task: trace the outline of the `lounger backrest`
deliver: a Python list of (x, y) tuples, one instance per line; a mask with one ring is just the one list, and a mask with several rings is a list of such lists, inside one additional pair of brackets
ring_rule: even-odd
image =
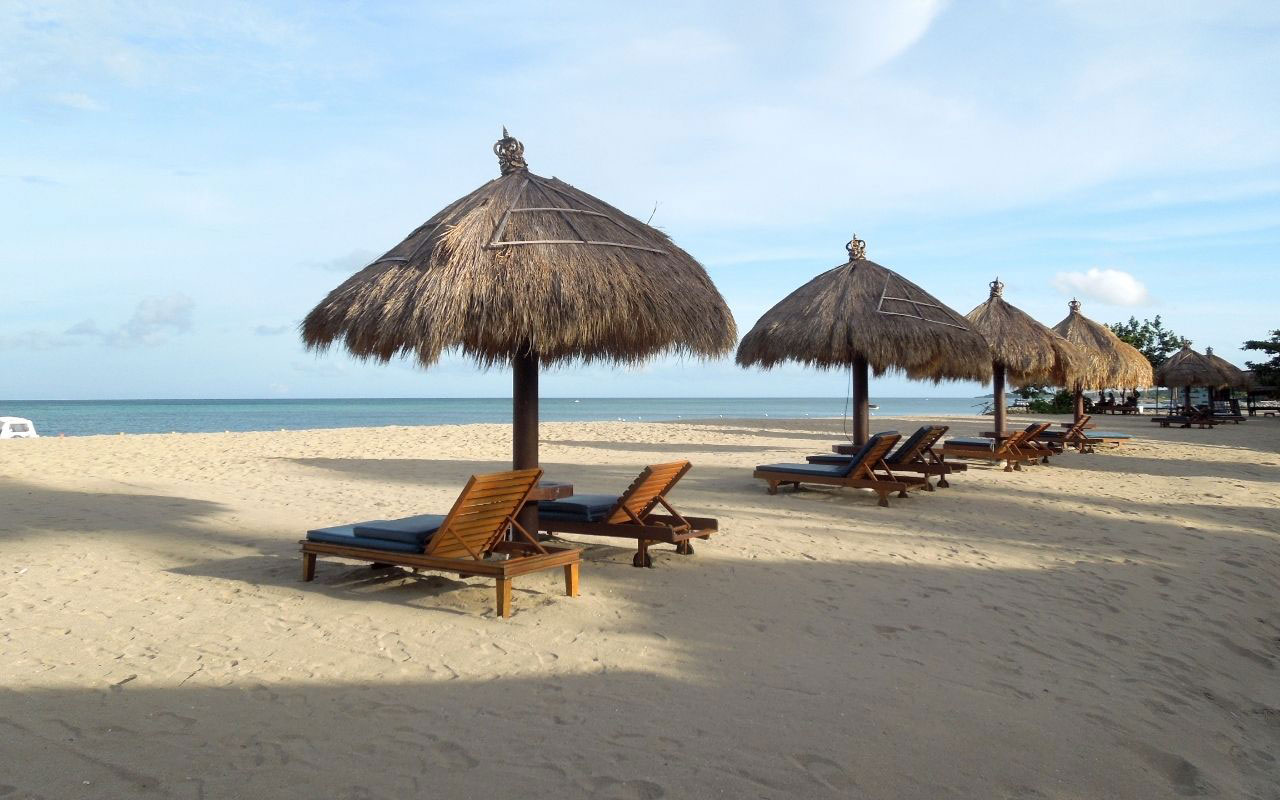
[(868, 473), (884, 459), (892, 448), (903, 438), (895, 432), (881, 432), (870, 437), (864, 445), (850, 460), (849, 464), (844, 473), (844, 477), (856, 477)]
[(1027, 430), (1013, 432), (1003, 439), (999, 440), (996, 450), (997, 453), (1005, 453), (1015, 449), (1021, 445), (1027, 438)]
[(1025, 430), (1024, 441), (1030, 442), (1034, 440), (1038, 437), (1050, 427), (1052, 423), (1031, 423)]
[(425, 554), (447, 558), (481, 558), (498, 543), (508, 530), (512, 519), (526, 501), (542, 474), (541, 469), (527, 469), (471, 476), (440, 528), (432, 537), (426, 549)]
[(620, 497), (618, 503), (605, 521), (609, 524), (621, 524), (645, 518), (659, 502), (691, 468), (691, 462), (687, 460), (647, 466)]
[(949, 427), (945, 426), (926, 425), (920, 428), (909, 438), (900, 445), (895, 451), (884, 460), (891, 466), (913, 463), (921, 459), (921, 454), (930, 448), (944, 435)]

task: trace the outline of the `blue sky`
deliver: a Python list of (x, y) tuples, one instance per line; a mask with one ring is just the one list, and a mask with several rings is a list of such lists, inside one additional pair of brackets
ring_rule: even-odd
[[(964, 314), (984, 299), (993, 276), (1006, 281), (1005, 297), (1050, 326), (1062, 318), (1073, 293), (1099, 322), (1160, 315), (1174, 330), (1240, 364), (1239, 344), (1278, 326), (1280, 224), (1280, 4), (1219, 2), (849, 2), (794, 5), (697, 3), (608, 4), (39, 2), (17, 0), (0, 17), (0, 344), (6, 364), (0, 398), (491, 396), (509, 394), (508, 372), (479, 372), (456, 356), (425, 372), (407, 363), (369, 366), (336, 352), (320, 357), (302, 351), (295, 325), (328, 290), (449, 202), (498, 174), (491, 146), (505, 124), (524, 143), (531, 170), (560, 177), (662, 228), (706, 265), (745, 333), (762, 312), (810, 277), (844, 260), (844, 244), (855, 232), (868, 243), (868, 257), (903, 273)], [(848, 377), (794, 367), (767, 373), (716, 363), (659, 360), (641, 369), (578, 368), (552, 372), (543, 379), (544, 395), (843, 395)], [(888, 376), (873, 382), (872, 395), (976, 394), (974, 384), (925, 385)]]

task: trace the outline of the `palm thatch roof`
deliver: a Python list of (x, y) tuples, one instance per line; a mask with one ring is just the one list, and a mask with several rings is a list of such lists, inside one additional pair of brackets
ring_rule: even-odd
[(737, 335), (730, 311), (701, 265), (661, 232), (565, 182), (532, 174), (523, 157), (523, 146), (505, 131), (495, 147), (502, 174), (444, 208), (400, 243), (337, 287), (305, 317), (300, 330), (307, 347), (322, 350), (339, 340), (356, 356), (386, 361), (397, 355), (410, 355), (423, 366), (434, 364), (445, 350), (457, 349), (488, 367), (534, 351), (542, 363), (608, 361), (633, 364), (665, 350), (707, 358), (729, 352)]
[(965, 316), (987, 342), (993, 362), (1004, 365), (1006, 377), (1016, 385), (1045, 384), (1059, 386), (1090, 385), (1101, 376), (1103, 364), (1098, 356), (1075, 345), (1002, 298), (1004, 284), (997, 280), (990, 282), (990, 297)]
[(1232, 363), (1213, 353), (1212, 347), (1206, 347), (1204, 356), (1222, 371), (1229, 379), (1226, 385), (1233, 388), (1250, 388), (1253, 384), (1253, 379), (1250, 373), (1237, 367)]
[(1182, 387), (1201, 386), (1216, 388), (1228, 385), (1231, 377), (1207, 357), (1191, 349), (1189, 340), (1184, 339), (1180, 350), (1169, 357), (1155, 370), (1155, 378), (1158, 385), (1169, 387)]
[(742, 366), (759, 365), (767, 369), (788, 360), (820, 368), (852, 366), (858, 358), (864, 358), (877, 377), (890, 370), (900, 370), (912, 379), (985, 381), (991, 378), (991, 362), (985, 341), (962, 316), (896, 272), (865, 258), (865, 243), (855, 238), (846, 247), (849, 261), (819, 275), (787, 296), (764, 314), (739, 345), (736, 361)]
[(1145, 387), (1154, 385), (1153, 372), (1149, 360), (1137, 349), (1120, 339), (1108, 328), (1085, 317), (1080, 312), (1081, 303), (1073, 298), (1069, 303), (1069, 315), (1053, 327), (1054, 331), (1099, 360), (1101, 368), (1093, 377), (1092, 381), (1081, 381), (1072, 388), (1109, 387)]

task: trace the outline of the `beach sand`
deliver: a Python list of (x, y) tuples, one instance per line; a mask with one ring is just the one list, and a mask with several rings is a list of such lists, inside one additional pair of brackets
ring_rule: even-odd
[[(710, 797), (1055, 798), (1280, 798), (1280, 419), (1258, 419), (1213, 430), (1161, 430), (1145, 419), (1111, 417), (1101, 425), (1140, 436), (1121, 451), (1065, 455), (1020, 473), (973, 466), (944, 489), (877, 506), (871, 492), (817, 490), (769, 497), (751, 467), (823, 451), (840, 437), (840, 420), (544, 424), (542, 454), (547, 476), (593, 492), (621, 491), (643, 464), (686, 457), (696, 464), (672, 497), (686, 513), (719, 517), (721, 533), (687, 557), (656, 547), (654, 569), (634, 569), (624, 540), (587, 540), (579, 598), (566, 598), (558, 570), (517, 579), (512, 619), (494, 618), (492, 582), (320, 561), (315, 583), (299, 583), (298, 538), (311, 526), (446, 510), (469, 474), (506, 468), (510, 428), (497, 425), (36, 439), (0, 442), (0, 798)], [(874, 419), (873, 429), (913, 430), (918, 421)], [(960, 417), (951, 433), (974, 434), (987, 423)]]

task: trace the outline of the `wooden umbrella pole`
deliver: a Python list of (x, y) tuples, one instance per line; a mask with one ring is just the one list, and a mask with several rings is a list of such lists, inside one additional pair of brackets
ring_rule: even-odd
[(1005, 375), (1005, 365), (998, 362), (993, 362), (993, 388), (995, 429), (997, 437), (1005, 432), (1006, 426)]
[(853, 389), (853, 434), (854, 444), (860, 446), (866, 443), (869, 437), (868, 364), (866, 358), (860, 357), (855, 357), (852, 369)]
[(1189, 385), (1183, 386), (1184, 404), (1184, 413), (1190, 414), (1192, 409), (1191, 392), (1192, 387)]
[[(539, 366), (537, 353), (530, 350), (513, 357), (513, 451), (512, 463), (513, 469), (530, 469), (539, 467), (538, 436)], [(530, 502), (516, 517), (522, 527), (531, 532), (538, 531), (537, 506)]]
[(1073, 422), (1078, 422), (1084, 417), (1084, 395), (1082, 387), (1077, 387), (1075, 391), (1073, 412), (1074, 416)]

